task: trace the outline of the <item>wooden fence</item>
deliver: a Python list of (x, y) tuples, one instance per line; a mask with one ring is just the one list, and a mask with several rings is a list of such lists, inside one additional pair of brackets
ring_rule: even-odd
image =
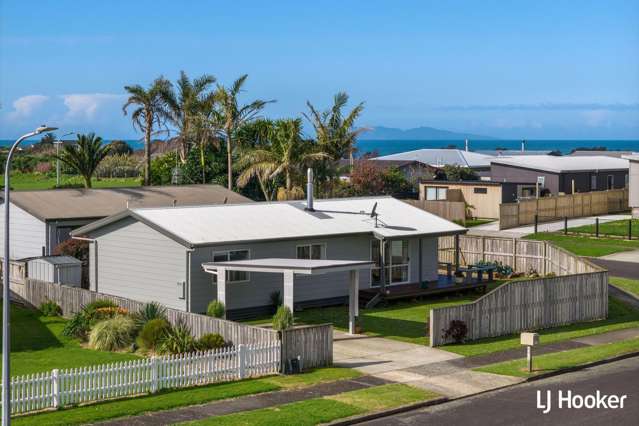
[[(22, 289), (12, 282), (12, 289), (35, 307), (48, 300), (53, 301), (60, 305), (65, 316), (70, 316), (80, 311), (82, 307), (98, 299), (107, 299), (113, 301), (130, 312), (137, 312), (145, 303), (116, 296), (99, 293), (84, 289), (30, 279), (26, 279)], [(235, 345), (255, 343), (274, 342), (279, 340), (277, 332), (273, 330), (188, 312), (167, 308), (167, 318), (173, 325), (182, 320), (188, 325), (196, 339), (207, 333), (219, 333), (226, 341)]]
[(185, 387), (277, 374), (280, 370), (280, 342), (250, 345), (242, 345), (209, 351), (158, 357), (78, 368), (58, 370), (15, 377), (11, 377), (11, 414), (20, 414), (40, 410), (101, 401), (116, 398), (154, 393), (163, 389)]
[[(608, 272), (586, 260), (544, 241), (531, 241), (506, 238), (478, 236), (460, 236), (459, 241), (461, 264), (472, 264), (478, 261), (498, 261), (512, 266), (515, 271), (526, 272), (533, 270), (543, 275), (551, 273), (555, 276), (511, 282), (503, 285), (471, 303), (448, 307), (432, 309), (430, 313), (430, 345), (435, 346), (450, 343), (450, 339), (444, 338), (444, 331), (452, 320), (462, 320), (468, 327), (467, 341), (510, 334), (521, 331), (553, 327), (572, 323), (606, 318), (608, 313)], [(454, 255), (454, 237), (441, 237), (440, 242), (439, 260), (452, 263)]]
[(451, 221), (464, 222), (466, 216), (465, 203), (462, 201), (432, 200), (415, 200), (403, 199), (403, 201), (414, 206), (431, 213)]
[(295, 358), (300, 357), (302, 363), (301, 368), (307, 369), (330, 366), (333, 361), (333, 328), (332, 324), (325, 324), (314, 326), (301, 326), (282, 331), (281, 335), (282, 347), (282, 368), (286, 371), (288, 361)]
[(566, 195), (547, 197), (537, 199), (523, 200), (516, 203), (500, 203), (500, 217), (499, 225), (500, 229), (507, 229), (519, 226), (533, 224), (537, 214), (539, 222), (558, 220), (565, 217), (571, 218), (606, 214), (628, 210), (628, 188), (603, 191), (596, 191)]

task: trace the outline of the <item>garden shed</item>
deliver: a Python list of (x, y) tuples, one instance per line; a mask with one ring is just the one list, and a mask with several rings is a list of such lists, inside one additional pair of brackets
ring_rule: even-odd
[(27, 265), (28, 277), (33, 279), (55, 283), (63, 283), (70, 286), (81, 287), (82, 267), (82, 262), (74, 257), (68, 256), (45, 256), (28, 260)]

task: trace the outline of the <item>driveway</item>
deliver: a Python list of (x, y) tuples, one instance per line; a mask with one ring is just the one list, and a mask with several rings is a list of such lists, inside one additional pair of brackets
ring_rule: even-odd
[(440, 349), (378, 337), (360, 335), (352, 336), (340, 331), (334, 331), (334, 366), (353, 368), (365, 374), (393, 382), (402, 383), (436, 392), (447, 397), (458, 397), (494, 389), (520, 382), (523, 379), (473, 371), (465, 367), (458, 361), (464, 357)]
[[(503, 230), (499, 230), (499, 221), (498, 221), (470, 228), (468, 234), (473, 235), (502, 236), (519, 238), (534, 233), (534, 225), (529, 225)], [(615, 214), (613, 215), (607, 215), (578, 218), (573, 218), (568, 220), (568, 227), (574, 227), (593, 224), (598, 216), (601, 223), (619, 220), (626, 220), (632, 217), (628, 214)], [(564, 230), (564, 220), (540, 223), (538, 225), (538, 232), (552, 232)]]

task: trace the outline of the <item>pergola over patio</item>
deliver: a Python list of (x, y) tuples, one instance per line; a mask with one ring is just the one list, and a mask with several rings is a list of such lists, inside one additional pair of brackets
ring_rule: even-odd
[(370, 270), (373, 265), (371, 261), (337, 260), (302, 259), (271, 258), (232, 261), (202, 263), (202, 267), (205, 272), (217, 275), (217, 300), (226, 305), (226, 271), (236, 271), (270, 273), (283, 274), (283, 303), (294, 313), (294, 289), (295, 275), (315, 275), (346, 271), (350, 272), (349, 289), (349, 333), (354, 335), (356, 320), (359, 312), (359, 271), (363, 269)]

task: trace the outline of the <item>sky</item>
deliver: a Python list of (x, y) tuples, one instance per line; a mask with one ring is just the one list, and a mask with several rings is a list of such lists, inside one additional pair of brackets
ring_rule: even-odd
[(193, 77), (209, 73), (225, 86), (244, 73), (250, 75), (242, 100), (274, 99), (264, 113), (271, 118), (301, 116), (307, 100), (320, 108), (328, 108), (336, 91), (347, 91), (353, 103), (366, 102), (360, 125), (406, 128), (425, 126), (511, 139), (639, 139), (639, 0), (527, 1), (302, 1), (128, 1), (2, 0), (0, 8), (0, 138), (13, 138), (43, 123), (60, 127), (61, 131), (94, 132), (106, 138), (140, 139), (122, 110), (125, 85), (148, 84), (160, 74), (174, 81), (182, 69)]

